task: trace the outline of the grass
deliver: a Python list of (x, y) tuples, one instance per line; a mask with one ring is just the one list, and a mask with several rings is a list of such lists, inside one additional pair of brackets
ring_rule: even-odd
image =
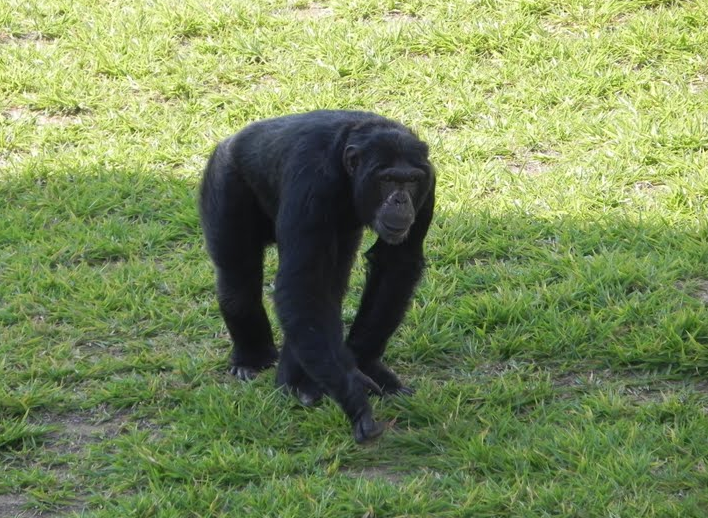
[[(7, 1), (0, 10), (0, 516), (175, 517), (702, 517), (708, 506), (708, 1), (648, 0), (306, 1)], [(385, 437), (369, 447), (355, 446), (342, 413), (331, 401), (307, 411), (274, 389), (272, 371), (247, 385), (226, 374), (229, 343), (215, 303), (211, 266), (203, 249), (194, 199), (200, 171), (215, 142), (257, 118), (324, 107), (372, 109), (410, 124), (429, 142), (439, 175), (439, 207), (427, 244), (429, 267), (404, 324), (391, 341), (387, 361), (419, 390), (413, 397), (375, 401), (375, 413), (393, 423)], [(357, 262), (343, 318), (351, 324), (363, 281), (363, 263)], [(277, 257), (271, 251), (266, 264), (268, 312)]]

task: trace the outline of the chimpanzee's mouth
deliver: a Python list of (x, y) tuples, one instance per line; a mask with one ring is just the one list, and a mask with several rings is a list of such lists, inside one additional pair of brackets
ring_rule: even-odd
[(392, 234), (397, 235), (401, 235), (405, 234), (408, 230), (408, 226), (398, 227), (382, 222), (382, 225), (386, 231), (390, 232)]

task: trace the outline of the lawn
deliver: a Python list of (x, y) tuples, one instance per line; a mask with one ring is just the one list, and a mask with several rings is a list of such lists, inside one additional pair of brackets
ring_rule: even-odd
[[(451, 517), (704, 517), (708, 508), (708, 1), (612, 0), (338, 0), (316, 3), (305, 0), (120, 0), (3, 0), (0, 4), (0, 517)], [(320, 108), (367, 109), (410, 124), (429, 145), (438, 173), (437, 211), (426, 245), (428, 268), (404, 323), (390, 342), (386, 360), (418, 391), (413, 397), (374, 399), (375, 415), (391, 424), (381, 440), (358, 447), (341, 411), (331, 400), (307, 410), (275, 389), (272, 369), (248, 384), (227, 374), (230, 344), (215, 302), (212, 267), (204, 250), (195, 203), (201, 170), (215, 143), (255, 119)], [(345, 304), (344, 323), (351, 324), (364, 281), (364, 262), (358, 258)], [(278, 255), (268, 252), (264, 295), (273, 323), (272, 290)]]

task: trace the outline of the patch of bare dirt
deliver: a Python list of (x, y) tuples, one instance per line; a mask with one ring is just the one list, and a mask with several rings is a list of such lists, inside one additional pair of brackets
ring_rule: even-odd
[(382, 479), (395, 484), (400, 483), (405, 475), (405, 473), (399, 471), (395, 471), (386, 466), (371, 466), (361, 469), (355, 469), (345, 468), (341, 470), (341, 473), (352, 478), (362, 478), (368, 480)]
[(28, 501), (21, 495), (11, 494), (4, 494), (0, 496), (0, 516), (10, 518), (36, 516), (32, 514), (19, 514)]
[(13, 107), (3, 112), (3, 116), (7, 119), (11, 121), (15, 121), (19, 120), (24, 117), (27, 116), (28, 110), (21, 108), (17, 107)]
[(526, 364), (514, 362), (515, 361), (499, 361), (497, 362), (487, 362), (478, 364), (475, 368), (473, 372), (475, 376), (496, 378), (508, 372), (517, 372), (526, 366)]
[(708, 280), (704, 279), (692, 279), (690, 280), (677, 283), (677, 288), (695, 298), (708, 305)]
[(25, 33), (12, 35), (15, 39), (35, 41), (53, 41), (56, 37), (47, 34), (36, 31), (32, 31)]
[(543, 174), (549, 170), (553, 161), (559, 157), (561, 153), (551, 150), (534, 152), (528, 151), (523, 153), (517, 154), (512, 158), (506, 161), (508, 169), (512, 172), (517, 174), (524, 173), (531, 176)]
[(659, 183), (653, 183), (650, 181), (641, 181), (634, 183), (632, 189), (637, 193), (645, 195), (649, 195), (660, 192), (665, 192), (670, 190), (669, 186)]
[(446, 125), (436, 126), (435, 130), (437, 134), (444, 138), (455, 133), (457, 131), (456, 128), (453, 128)]
[(36, 120), (39, 126), (49, 125), (62, 126), (62, 127), (71, 125), (80, 124), (83, 122), (81, 118), (77, 116), (59, 115), (38, 115)]
[(385, 14), (382, 18), (386, 21), (400, 22), (407, 23), (411, 23), (417, 21), (417, 17), (406, 13), (404, 13), (398, 10), (392, 10)]
[(691, 379), (690, 378), (677, 380), (665, 379), (657, 379), (640, 372), (616, 372), (609, 370), (601, 370), (576, 373), (570, 373), (560, 376), (552, 376), (554, 387), (564, 389), (578, 389), (582, 390), (610, 388), (638, 403), (659, 402), (665, 399), (668, 395), (684, 391), (693, 391), (702, 394), (708, 394), (708, 381)]
[(62, 453), (80, 453), (87, 444), (99, 442), (118, 436), (128, 422), (127, 415), (121, 414), (108, 418), (86, 414), (73, 413), (64, 415), (46, 415), (41, 419), (42, 424), (56, 426), (58, 430), (49, 435), (50, 441), (49, 448)]
[(637, 182), (633, 185), (634, 189), (640, 191), (655, 189), (658, 186), (649, 181), (640, 181), (638, 182)]
[(557, 18), (545, 18), (540, 23), (541, 27), (549, 34), (555, 36), (564, 36), (574, 38), (584, 38), (588, 36), (587, 31), (582, 27), (569, 21), (563, 19)]
[[(81, 454), (89, 444), (95, 444), (114, 438), (128, 430), (129, 425), (136, 421), (130, 419), (131, 413), (127, 411), (113, 411), (103, 406), (95, 410), (84, 412), (74, 412), (66, 414), (57, 414), (45, 413), (37, 416), (33, 421), (37, 424), (55, 427), (55, 431), (49, 434), (43, 446), (47, 450), (61, 454)], [(138, 426), (142, 429), (149, 429), (153, 431), (153, 435), (157, 438), (158, 430), (152, 423), (142, 420), (137, 422)]]
[[(36, 464), (36, 467), (50, 473), (58, 479), (69, 483), (76, 482), (68, 464), (61, 460), (61, 455), (72, 454), (81, 458), (87, 446), (111, 439), (124, 432), (131, 421), (129, 412), (112, 412), (106, 406), (89, 412), (74, 412), (66, 414), (56, 414), (46, 413), (37, 415), (32, 421), (36, 424), (56, 427), (56, 430), (47, 435), (42, 447), (45, 451), (58, 455), (56, 461)], [(28, 508), (30, 500), (22, 494), (11, 493), (0, 495), (0, 518), (32, 518), (63, 517), (73, 512), (81, 512), (85, 507), (85, 503), (79, 499), (52, 510), (43, 510)], [(139, 422), (140, 427), (153, 429), (153, 435), (157, 435), (157, 431), (149, 422)]]
[(708, 88), (708, 75), (700, 74), (690, 81), (689, 80), (688, 86), (691, 93), (696, 94), (703, 92)]
[(56, 38), (55, 36), (49, 35), (43, 33), (31, 31), (26, 33), (9, 33), (0, 31), (0, 44), (13, 45), (33, 45), (37, 48), (40, 48), (52, 43)]
[(75, 115), (59, 114), (55, 114), (44, 112), (35, 112), (29, 109), (21, 107), (13, 107), (4, 111), (1, 116), (12, 122), (23, 120), (23, 119), (32, 120), (39, 126), (59, 126), (63, 127), (72, 125), (81, 124), (83, 121), (81, 117)]
[(265, 75), (254, 80), (251, 87), (255, 91), (265, 91), (280, 92), (280, 85), (277, 79), (270, 75)]
[(92, 364), (100, 363), (108, 355), (113, 359), (124, 360), (127, 354), (125, 349), (111, 342), (105, 341), (98, 338), (90, 338), (77, 340), (74, 344), (74, 349), (73, 349), (75, 361), (80, 361)]
[(57, 518), (65, 516), (73, 512), (79, 512), (83, 507), (80, 505), (70, 505), (54, 510), (43, 510), (27, 508), (29, 501), (24, 495), (11, 493), (9, 494), (0, 495), (0, 517), (5, 518)]
[(307, 20), (318, 19), (333, 16), (334, 12), (332, 8), (316, 3), (312, 3), (305, 7), (298, 7), (281, 11), (282, 13), (286, 13), (299, 20)]

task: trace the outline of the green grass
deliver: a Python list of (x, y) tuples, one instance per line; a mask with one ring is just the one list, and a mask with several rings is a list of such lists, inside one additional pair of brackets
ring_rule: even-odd
[[(708, 1), (639, 0), (331, 1), (131, 1), (7, 0), (0, 4), (0, 516), (169, 517), (704, 517), (708, 501)], [(202, 245), (194, 196), (200, 172), (215, 143), (254, 119), (317, 108), (364, 108), (403, 120), (430, 143), (439, 178), (437, 214), (427, 242), (429, 267), (405, 322), (389, 344), (388, 362), (419, 390), (413, 397), (375, 400), (375, 413), (392, 427), (377, 444), (356, 446), (341, 411), (331, 402), (306, 410), (274, 389), (273, 371), (246, 385), (226, 374), (229, 343), (216, 306), (211, 267)], [(357, 262), (343, 318), (351, 324), (364, 279), (363, 262)], [(277, 257), (271, 251), (266, 264), (268, 312)]]

